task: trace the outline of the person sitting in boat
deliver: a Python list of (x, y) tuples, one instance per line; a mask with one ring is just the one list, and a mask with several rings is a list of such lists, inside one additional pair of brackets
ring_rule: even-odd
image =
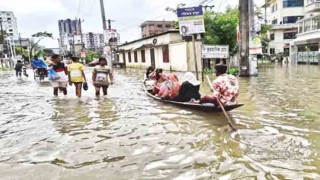
[(172, 74), (170, 74), (165, 81), (161, 84), (159, 92), (155, 95), (163, 99), (173, 100), (175, 98), (179, 95), (180, 84), (176, 75)]
[(213, 94), (202, 97), (199, 101), (194, 101), (201, 104), (204, 103), (212, 103), (217, 106), (219, 105), (218, 100), (225, 106), (238, 104), (237, 103), (237, 98), (239, 94), (239, 86), (238, 81), (236, 77), (230, 74), (226, 74), (227, 70), (227, 66), (225, 65), (217, 65), (215, 66), (216, 74), (217, 78), (212, 82), (213, 89)]
[(151, 78), (149, 77), (151, 73), (153, 73), (155, 69), (154, 68), (153, 66), (149, 66), (146, 73), (146, 77), (147, 79)]
[(153, 86), (153, 92), (154, 94), (158, 94), (159, 93), (161, 84), (167, 79), (167, 76), (164, 74), (162, 69), (161, 68), (157, 68), (156, 70), (149, 75), (149, 78), (155, 80), (155, 82)]
[(193, 73), (189, 72), (188, 72), (183, 75), (181, 83), (182, 83), (180, 87), (179, 94), (174, 100), (180, 102), (189, 102), (191, 99), (198, 100), (202, 97), (201, 96), (199, 92), (200, 88), (200, 81), (198, 81)]

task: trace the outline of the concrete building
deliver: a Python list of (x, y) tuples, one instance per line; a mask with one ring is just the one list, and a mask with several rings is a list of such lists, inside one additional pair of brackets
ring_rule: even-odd
[(0, 22), (2, 25), (2, 29), (6, 32), (9, 37), (13, 37), (10, 39), (14, 39), (15, 40), (19, 38), (18, 31), (17, 21), (15, 16), (14, 16), (13, 12), (9, 11), (0, 11)]
[[(187, 42), (183, 40), (181, 35), (179, 34), (179, 30), (171, 30), (152, 36), (146, 37), (130, 42), (124, 44), (119, 46), (119, 62), (125, 63), (126, 67), (147, 69), (147, 67), (152, 66), (166, 70), (181, 71), (195, 71), (195, 63), (193, 53), (193, 49), (192, 42)], [(199, 72), (202, 68), (201, 57), (201, 41), (196, 41), (196, 50), (198, 66)]]
[(268, 17), (271, 19), (267, 20), (273, 25), (272, 29), (268, 33), (270, 41), (268, 47), (268, 53), (273, 54), (281, 53), (282, 52), (288, 55), (290, 54), (290, 42), (295, 39), (298, 32), (298, 26), (296, 23), (298, 20), (303, 18), (305, 14), (304, 5), (306, 0), (277, 0), (275, 1), (270, 1), (264, 5), (268, 8), (271, 13)]
[[(73, 47), (73, 44), (70, 45), (70, 41), (71, 43), (73, 42), (73, 38), (78, 39), (76, 38), (81, 37), (81, 25), (81, 21), (76, 19), (76, 20), (67, 19), (65, 20), (59, 20), (58, 22), (60, 39), (59, 37), (59, 48), (61, 49), (61, 53), (64, 54), (65, 54), (70, 51), (70, 46)], [(77, 42), (78, 41), (74, 41), (77, 43), (74, 45), (78, 45)], [(81, 43), (81, 38), (80, 39), (80, 45)]]
[(140, 26), (141, 28), (141, 33), (143, 38), (146, 37), (155, 35), (163, 32), (168, 31), (168, 30), (173, 28), (172, 23), (173, 25), (173, 21), (146, 21)]
[(103, 51), (103, 46), (104, 48), (105, 44), (104, 34), (100, 33), (96, 33), (90, 32), (89, 33), (85, 33), (83, 34), (83, 38), (84, 44), (86, 49), (97, 51)]
[(320, 63), (320, 0), (306, 0), (305, 9), (304, 8), (305, 13), (305, 17), (297, 22), (298, 28), (298, 33), (296, 39), (290, 43), (291, 47), (291, 58), (294, 62), (301, 63)]

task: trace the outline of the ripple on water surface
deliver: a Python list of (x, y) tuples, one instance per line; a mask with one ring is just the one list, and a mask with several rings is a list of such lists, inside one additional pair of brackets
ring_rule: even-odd
[[(52, 99), (52, 89), (47, 85), (36, 85), (31, 78), (17, 81), (9, 72), (0, 73), (0, 86), (4, 88), (0, 92), (0, 162), (0, 173), (5, 177), (25, 177), (14, 172), (31, 172), (38, 173), (38, 178), (81, 179), (101, 179), (108, 177), (115, 179), (244, 179), (300, 179), (305, 178), (318, 179), (320, 174), (319, 139), (319, 111), (315, 106), (319, 107), (319, 95), (305, 94), (301, 97), (300, 90), (306, 87), (319, 89), (319, 83), (314, 84), (320, 74), (317, 69), (305, 66), (296, 68), (277, 67), (261, 70), (259, 77), (248, 79), (240, 79), (241, 89), (240, 101), (247, 105), (230, 113), (240, 129), (235, 133), (229, 133), (224, 115), (220, 113), (213, 114), (181, 109), (152, 100), (143, 93), (141, 84), (143, 72), (136, 70), (116, 70), (116, 84), (110, 87), (108, 98), (93, 98), (94, 90), (90, 85), (89, 91), (85, 92), (81, 102), (73, 97), (74, 92), (72, 86), (70, 94), (67, 98)], [(209, 92), (205, 84), (201, 91)], [(288, 73), (297, 71), (301, 74)], [(308, 72), (315, 73), (311, 76)]]

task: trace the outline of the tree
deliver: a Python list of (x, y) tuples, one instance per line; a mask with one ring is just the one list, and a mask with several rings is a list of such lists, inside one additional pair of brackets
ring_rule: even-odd
[(212, 44), (229, 45), (230, 52), (231, 54), (235, 54), (238, 50), (237, 45), (237, 40), (236, 36), (237, 32), (237, 26), (239, 21), (238, 14), (239, 14), (238, 9), (229, 7), (226, 11), (225, 13), (220, 13), (212, 11), (206, 11), (204, 16), (206, 33), (204, 35), (204, 43), (207, 44)]
[(25, 49), (21, 47), (15, 47), (16, 53), (22, 56), (24, 58), (22, 59), (29, 60), (28, 53), (29, 52)]
[(33, 55), (33, 50), (34, 50), (37, 45), (38, 47), (38, 43), (45, 38), (52, 38), (53, 40), (53, 36), (52, 33), (49, 33), (45, 31), (43, 32), (39, 32), (35, 34), (32, 35), (32, 37), (37, 38), (39, 39), (34, 43), (32, 43), (30, 50), (30, 56), (32, 59)]
[(95, 59), (100, 57), (102, 55), (98, 52), (87, 50), (86, 50), (86, 58), (85, 58), (88, 63), (93, 61)]

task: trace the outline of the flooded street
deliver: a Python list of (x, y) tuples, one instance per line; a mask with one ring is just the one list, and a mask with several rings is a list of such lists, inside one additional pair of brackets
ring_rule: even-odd
[[(226, 119), (222, 113), (207, 113), (181, 109), (155, 101), (144, 94), (142, 84), (144, 71), (131, 69), (121, 70), (117, 69), (115, 73), (116, 84), (110, 87), (108, 98), (95, 99), (93, 85), (89, 86), (89, 91), (83, 93), (82, 103), (75, 98), (74, 87), (69, 87), (69, 97), (53, 98), (51, 85), (47, 84), (40, 85), (34, 82), (32, 75), (28, 79), (18, 80), (13, 76), (13, 71), (0, 71), (0, 179), (139, 179), (258, 179), (320, 179), (320, 97), (319, 66), (277, 66), (269, 68), (261, 68), (259, 77), (240, 78), (240, 102), (246, 105), (230, 112), (236, 125), (240, 129), (235, 133), (228, 132)], [(209, 89), (205, 83), (201, 94), (209, 93)], [(91, 80), (89, 70), (86, 78)]]

